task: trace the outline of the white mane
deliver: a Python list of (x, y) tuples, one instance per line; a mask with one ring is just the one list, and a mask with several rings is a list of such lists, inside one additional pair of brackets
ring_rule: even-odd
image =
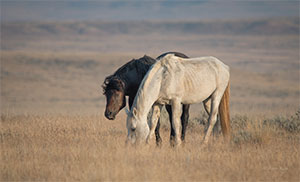
[[(148, 136), (149, 130), (149, 126), (147, 122), (147, 116), (159, 93), (160, 88), (160, 84), (161, 78), (158, 73), (161, 67), (161, 65), (159, 61), (152, 66), (145, 76), (140, 85), (137, 93), (134, 100), (130, 113), (128, 113), (127, 121), (128, 139), (132, 142), (136, 142), (136, 138), (140, 139), (144, 139)], [(148, 97), (151, 96), (151, 98)], [(130, 130), (135, 130), (133, 131)]]
[(152, 97), (159, 96), (152, 92), (158, 91), (161, 85), (162, 73), (161, 75), (163, 69), (166, 70), (172, 70), (176, 69), (176, 62), (181, 60), (180, 59), (180, 58), (175, 56), (174, 54), (169, 54), (159, 60), (153, 65), (152, 66), (144, 77), (140, 85), (137, 93), (132, 106), (132, 111), (134, 107), (135, 108), (141, 112), (136, 113), (138, 117), (143, 116), (149, 112), (150, 108), (146, 107), (147, 108), (143, 108), (150, 103), (147, 102), (151, 102), (148, 97)]
[[(155, 76), (160, 68), (162, 68), (161, 62), (159, 61), (157, 61), (150, 69), (144, 77), (140, 85), (137, 93), (133, 103), (131, 111), (135, 108), (140, 110), (140, 111), (145, 109), (141, 108), (144, 107), (144, 106), (148, 100), (147, 99), (148, 93), (151, 92), (151, 88), (155, 87), (159, 85), (157, 82), (155, 84)], [(145, 112), (147, 112), (146, 110)]]

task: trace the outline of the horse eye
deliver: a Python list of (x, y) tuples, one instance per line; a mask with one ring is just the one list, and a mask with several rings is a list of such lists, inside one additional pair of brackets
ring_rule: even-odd
[(135, 132), (136, 128), (131, 128), (131, 131), (134, 132)]

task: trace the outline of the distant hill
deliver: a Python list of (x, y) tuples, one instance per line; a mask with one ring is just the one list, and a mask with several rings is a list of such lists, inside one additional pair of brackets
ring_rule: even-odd
[(54, 0), (40, 0), (36, 1), (20, 0), (6, 0), (0, 2), (1, 6), (1, 21), (5, 22), (12, 21), (71, 21), (94, 20), (117, 21), (155, 20), (202, 20), (229, 19), (260, 18), (298, 16), (299, 12), (299, 2), (294, 0), (280, 0), (258, 1), (254, 0), (240, 1), (226, 1), (206, 0), (196, 1), (186, 0), (176, 1), (170, 0), (160, 1), (138, 0), (115, 0), (111, 1), (95, 0)]
[(1, 27), (1, 38), (4, 39), (28, 37), (52, 37), (86, 36), (101, 36), (118, 34), (131, 35), (142, 35), (160, 33), (178, 34), (182, 35), (187, 34), (224, 34), (241, 35), (250, 34), (261, 35), (284, 34), (299, 34), (299, 18), (275, 18), (273, 19), (263, 19), (243, 20), (221, 21), (133, 21), (111, 22), (88, 21), (68, 22), (61, 22), (57, 23), (50, 22), (46, 23), (42, 22), (35, 22), (3, 23)]

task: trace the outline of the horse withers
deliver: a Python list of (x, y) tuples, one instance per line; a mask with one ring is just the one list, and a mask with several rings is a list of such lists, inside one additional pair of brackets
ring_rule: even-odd
[[(202, 102), (207, 106), (206, 110), (210, 111), (208, 121), (209, 125), (203, 140), (204, 145), (208, 143), (212, 131), (217, 119), (217, 115), (219, 112), (222, 131), (226, 139), (230, 137), (229, 105), (229, 82), (230, 76), (229, 71), (229, 67), (215, 57), (202, 57), (189, 59), (176, 57), (172, 54), (168, 54), (156, 62), (150, 69), (140, 85), (139, 89), (132, 105), (131, 110), (128, 114), (126, 126), (128, 131), (127, 141), (134, 143), (144, 141), (146, 142), (150, 140), (159, 117), (161, 105), (167, 104), (171, 105), (172, 111), (172, 124), (174, 127), (176, 145), (180, 145), (181, 141), (179, 135), (180, 121), (180, 117), (182, 113), (181, 104), (192, 104)], [(147, 122), (147, 114), (152, 107), (153, 112), (150, 123)]]

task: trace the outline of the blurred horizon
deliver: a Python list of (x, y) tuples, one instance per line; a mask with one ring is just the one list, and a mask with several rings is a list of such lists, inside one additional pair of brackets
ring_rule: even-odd
[(86, 20), (95, 21), (126, 21), (149, 20), (225, 20), (248, 19), (286, 17), (299, 17), (299, 1), (295, 1), (291, 0), (287, 1), (275, 1), (271, 0), (267, 1), (214, 1), (209, 0), (199, 1), (135, 1), (101, 1), (95, 0), (91, 1), (75, 0), (51, 1), (47, 0), (39, 1), (5, 1), (1, 1), (1, 22), (28, 21), (88, 21)]
[[(1, 111), (12, 111), (16, 113), (102, 113), (105, 106), (105, 98), (102, 94), (101, 84), (106, 76), (111, 74), (119, 67), (134, 58), (138, 58), (146, 54), (152, 57), (156, 57), (165, 52), (172, 51), (181, 52), (191, 57), (208, 56), (215, 56), (231, 67), (232, 82), (231, 113), (259, 114), (295, 113), (299, 106), (299, 90), (295, 85), (299, 84), (299, 1), (274, 1), (270, 0), (260, 1), (174, 1), (101, 1), (65, 0), (5, 1), (1, 0), (1, 79)], [(191, 113), (199, 114), (199, 110), (192, 111), (200, 107), (196, 105), (191, 108)]]

